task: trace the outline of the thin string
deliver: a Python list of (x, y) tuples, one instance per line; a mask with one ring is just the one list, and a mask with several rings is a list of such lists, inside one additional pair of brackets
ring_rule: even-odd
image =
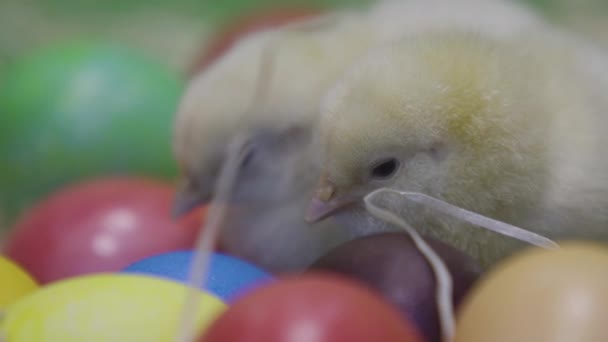
[[(226, 211), (226, 206), (229, 200), (240, 169), (239, 165), (246, 154), (243, 150), (247, 147), (248, 137), (245, 133), (236, 137), (232, 142), (227, 151), (227, 158), (222, 167), (218, 181), (214, 192), (215, 196), (210, 204), (205, 221), (197, 239), (193, 261), (190, 267), (189, 288), (183, 308), (179, 327), (176, 338), (176, 342), (189, 342), (194, 340), (196, 331), (195, 320), (199, 308), (197, 298), (199, 294), (199, 286), (206, 288), (210, 263), (213, 247), (218, 239), (219, 234)], [(248, 112), (261, 111), (267, 100), (273, 76), (276, 57), (281, 44), (286, 37), (287, 33), (305, 32), (324, 28), (328, 24), (335, 23), (335, 17), (331, 13), (312, 19), (295, 22), (285, 26), (284, 30), (265, 47), (262, 52), (256, 86)]]
[(436, 299), (442, 337), (442, 341), (447, 342), (452, 341), (455, 333), (455, 321), (452, 303), (452, 290), (453, 286), (451, 276), (443, 261), (425, 241), (416, 230), (395, 214), (372, 203), (374, 197), (378, 192), (375, 191), (365, 196), (364, 201), (366, 208), (370, 213), (378, 218), (386, 221), (402, 228), (409, 234), (418, 250), (422, 253), (429, 263), (435, 276), (437, 285), (435, 290), (436, 292)]
[(404, 229), (411, 237), (419, 251), (424, 255), (433, 270), (437, 282), (436, 299), (440, 322), (442, 341), (449, 342), (453, 340), (455, 328), (455, 318), (452, 305), (452, 280), (447, 268), (441, 259), (421, 237), (416, 230), (391, 211), (381, 208), (372, 202), (376, 195), (383, 193), (390, 193), (397, 194), (413, 202), (424, 205), (432, 209), (474, 225), (479, 226), (503, 235), (510, 237), (541, 247), (550, 249), (559, 248), (558, 244), (547, 238), (532, 232), (464, 209), (422, 193), (401, 191), (388, 188), (382, 188), (374, 191), (365, 196), (364, 201), (366, 209), (374, 216)]
[(220, 229), (226, 213), (226, 208), (240, 169), (239, 167), (246, 153), (242, 153), (247, 140), (246, 135), (238, 135), (227, 148), (227, 158), (222, 167), (218, 181), (214, 190), (215, 195), (209, 206), (203, 227), (198, 236), (192, 263), (189, 272), (188, 290), (183, 308), (176, 341), (183, 342), (193, 341), (196, 333), (195, 320), (199, 312), (199, 303), (198, 299), (200, 287), (205, 288), (207, 287), (209, 269), (212, 252), (218, 238)]
[(388, 188), (380, 188), (370, 194), (382, 192), (397, 194), (413, 202), (424, 205), (437, 211), (477, 226), (482, 227), (497, 233), (520, 240), (539, 247), (548, 248), (559, 248), (558, 244), (552, 240), (528, 230), (496, 220), (456, 206), (428, 195), (422, 193), (401, 191)]

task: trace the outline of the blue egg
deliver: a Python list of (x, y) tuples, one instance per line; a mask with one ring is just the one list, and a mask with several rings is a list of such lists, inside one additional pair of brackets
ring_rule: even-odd
[[(206, 289), (228, 303), (234, 300), (237, 296), (249, 291), (258, 286), (272, 280), (272, 276), (258, 268), (242, 260), (226, 255), (219, 253), (213, 253), (211, 260), (209, 277)], [(194, 251), (178, 251), (154, 256), (137, 262), (125, 268), (123, 272), (143, 274), (157, 276), (184, 283), (188, 282), (189, 278), (190, 266), (194, 255)]]

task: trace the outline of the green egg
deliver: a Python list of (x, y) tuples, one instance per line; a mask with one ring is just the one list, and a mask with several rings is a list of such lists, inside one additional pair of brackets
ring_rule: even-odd
[(174, 176), (176, 169), (170, 146), (173, 115), (183, 88), (183, 79), (162, 63), (129, 48), (101, 43), (77, 43), (51, 46), (14, 61), (5, 68), (0, 84), (0, 209), (10, 216), (34, 200), (67, 183), (104, 174), (140, 174), (165, 178)]

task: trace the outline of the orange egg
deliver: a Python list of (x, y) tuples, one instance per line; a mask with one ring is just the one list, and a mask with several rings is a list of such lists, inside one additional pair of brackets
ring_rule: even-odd
[(488, 274), (470, 294), (461, 307), (457, 320), (457, 332), (455, 342), (589, 342), (608, 341), (608, 325), (605, 321), (608, 314), (608, 247), (588, 242), (566, 242), (557, 250), (530, 249), (507, 260)]

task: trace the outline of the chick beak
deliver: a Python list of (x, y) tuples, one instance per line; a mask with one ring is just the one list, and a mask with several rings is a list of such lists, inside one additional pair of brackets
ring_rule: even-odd
[(173, 203), (172, 214), (174, 218), (178, 218), (190, 212), (201, 205), (211, 200), (212, 196), (212, 189), (202, 189), (189, 180), (183, 180), (178, 187)]
[(323, 179), (309, 205), (305, 218), (308, 223), (316, 223), (332, 215), (341, 209), (356, 202), (356, 199), (348, 196), (336, 196), (336, 187), (331, 183)]

